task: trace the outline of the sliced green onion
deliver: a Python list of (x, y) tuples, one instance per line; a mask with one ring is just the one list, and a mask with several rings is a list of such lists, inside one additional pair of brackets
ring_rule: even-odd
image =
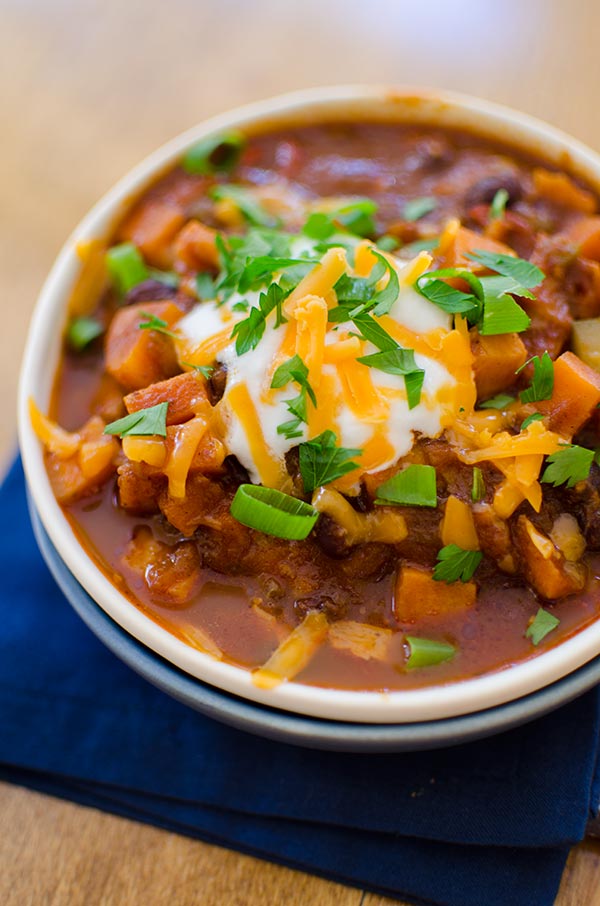
[(159, 435), (165, 437), (167, 433), (166, 428), (166, 421), (168, 402), (163, 402), (154, 406), (141, 409), (111, 423), (105, 426), (104, 434), (117, 435), (121, 437), (130, 436), (148, 436)]
[(417, 221), (431, 212), (437, 207), (437, 203), (434, 197), (419, 197), (407, 202), (403, 211), (403, 220), (411, 222)]
[(246, 142), (244, 135), (235, 129), (226, 133), (201, 140), (189, 149), (186, 153), (183, 160), (183, 168), (190, 173), (207, 175), (217, 172), (228, 172), (237, 164)]
[(77, 351), (81, 351), (87, 347), (91, 342), (103, 333), (104, 329), (102, 324), (93, 318), (87, 317), (79, 317), (74, 319), (69, 323), (67, 331), (67, 339), (70, 346)]
[(377, 239), (375, 245), (383, 251), (392, 252), (399, 248), (400, 242), (394, 237), (390, 235), (384, 235)]
[(495, 194), (490, 206), (490, 218), (493, 220), (502, 218), (504, 215), (506, 207), (510, 197), (508, 191), (504, 188), (499, 188)]
[(527, 638), (531, 639), (533, 645), (536, 646), (552, 631), (559, 625), (560, 620), (548, 611), (540, 607), (537, 612), (533, 620), (527, 629), (525, 634)]
[(471, 498), (473, 502), (478, 502), (485, 497), (486, 491), (482, 470), (478, 467), (473, 467), (472, 483)]
[(376, 503), (381, 505), (392, 504), (433, 507), (437, 507), (436, 471), (434, 467), (429, 465), (412, 464), (377, 488)]
[(238, 522), (269, 535), (290, 540), (303, 540), (310, 534), (320, 514), (313, 507), (303, 501), (274, 489), (250, 484), (239, 485), (229, 511)]
[(443, 662), (452, 659), (456, 652), (456, 648), (447, 642), (411, 636), (406, 636), (404, 640), (408, 643), (410, 650), (410, 655), (406, 663), (407, 669), (413, 669), (436, 665)]
[(403, 246), (401, 250), (403, 257), (407, 254), (415, 255), (422, 251), (430, 251), (436, 249), (439, 245), (439, 237), (431, 237), (416, 240)]
[(108, 271), (119, 293), (123, 296), (131, 289), (148, 278), (149, 273), (145, 263), (137, 247), (132, 242), (126, 242), (109, 249), (106, 255), (106, 262)]

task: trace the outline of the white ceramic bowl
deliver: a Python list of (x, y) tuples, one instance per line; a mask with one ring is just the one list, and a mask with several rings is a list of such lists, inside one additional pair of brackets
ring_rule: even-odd
[(81, 265), (75, 249), (80, 241), (107, 237), (134, 198), (180, 158), (183, 152), (199, 139), (235, 126), (251, 133), (277, 126), (316, 122), (370, 119), (388, 122), (432, 123), (442, 126), (465, 128), (529, 151), (582, 176), (589, 183), (600, 188), (600, 156), (559, 130), (518, 112), (467, 96), (375, 86), (351, 86), (298, 92), (250, 105), (211, 119), (170, 141), (135, 168), (98, 202), (77, 227), (61, 251), (40, 294), (32, 320), (22, 368), (19, 395), (19, 436), (27, 480), (40, 518), (59, 554), (78, 581), (110, 616), (129, 633), (181, 669), (203, 681), (256, 702), (294, 712), (331, 719), (371, 723), (398, 723), (440, 719), (474, 712), (519, 698), (554, 682), (600, 654), (600, 620), (561, 644), (520, 664), (476, 678), (425, 688), (385, 693), (322, 689), (289, 681), (270, 691), (256, 688), (247, 670), (216, 660), (186, 645), (146, 616), (118, 592), (83, 550), (54, 496), (44, 466), (42, 450), (29, 422), (27, 402), (31, 395), (44, 412), (47, 408), (58, 360), (67, 311), (67, 301)]

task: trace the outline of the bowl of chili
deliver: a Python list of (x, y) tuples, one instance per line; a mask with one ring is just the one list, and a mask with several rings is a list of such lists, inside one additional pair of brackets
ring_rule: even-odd
[(418, 723), (477, 712), (528, 695), (571, 673), (600, 653), (598, 407), (600, 394), (600, 219), (597, 214), (600, 159), (560, 131), (518, 113), (464, 96), (351, 86), (298, 93), (243, 108), (192, 129), (152, 155), (102, 199), (68, 239), (40, 295), (26, 348), (19, 395), (20, 440), (29, 488), (41, 522), (68, 569), (104, 611), (129, 634), (197, 680), (266, 706), (327, 719), (371, 723)]

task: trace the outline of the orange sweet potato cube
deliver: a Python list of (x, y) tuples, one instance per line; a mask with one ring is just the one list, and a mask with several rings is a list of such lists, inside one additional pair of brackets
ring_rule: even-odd
[(511, 333), (487, 336), (482, 336), (475, 330), (471, 332), (472, 339), (471, 346), (474, 358), (473, 363), (478, 400), (486, 400), (509, 387), (515, 382), (515, 371), (526, 361), (527, 355), (526, 349), (518, 333)]
[(548, 427), (565, 437), (571, 438), (589, 418), (600, 401), (600, 373), (586, 364), (572, 352), (568, 351), (559, 356), (554, 363), (554, 384), (552, 396), (549, 400), (543, 400), (536, 403), (537, 409), (548, 418)]
[(136, 390), (173, 376), (180, 371), (172, 338), (155, 330), (140, 329), (139, 324), (147, 320), (146, 315), (153, 315), (172, 326), (182, 315), (181, 309), (171, 301), (161, 301), (136, 304), (120, 309), (113, 318), (107, 333), (105, 346), (106, 370), (128, 391)]
[(434, 580), (432, 570), (422, 567), (404, 563), (397, 574), (394, 593), (394, 603), (393, 607), (396, 618), (403, 623), (415, 623), (424, 618), (468, 609), (475, 604), (477, 591), (474, 581), (449, 583)]

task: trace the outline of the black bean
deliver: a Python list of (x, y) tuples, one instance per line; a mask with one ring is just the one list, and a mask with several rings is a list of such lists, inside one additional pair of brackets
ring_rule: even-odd
[(523, 188), (517, 176), (509, 172), (484, 177), (471, 185), (465, 193), (465, 207), (468, 209), (480, 204), (488, 204), (492, 202), (498, 190), (505, 189), (509, 196), (508, 205), (517, 201), (523, 196)]
[(153, 279), (147, 279), (133, 287), (125, 296), (124, 301), (126, 305), (155, 301), (160, 301), (173, 298), (177, 295), (178, 291), (176, 287), (170, 286), (160, 281)]

